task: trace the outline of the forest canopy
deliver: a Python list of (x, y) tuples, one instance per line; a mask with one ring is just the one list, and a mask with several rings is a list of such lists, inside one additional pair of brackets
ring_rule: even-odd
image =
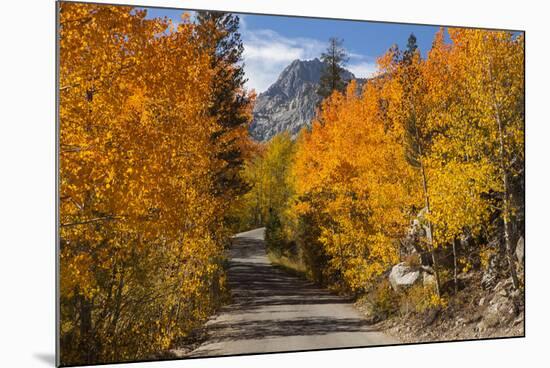
[[(425, 292), (433, 303), (442, 303), (442, 288), (450, 279), (457, 286), (457, 276), (475, 265), (486, 264), (488, 255), (497, 255), (516, 289), (521, 286), (514, 249), (524, 230), (524, 36), (510, 32), (454, 28), (442, 29), (436, 35), (426, 58), (422, 58), (412, 34), (404, 51), (394, 47), (378, 59), (378, 72), (359, 89), (353, 80), (343, 92), (336, 90), (322, 102), (310, 129), (303, 129), (293, 146), (291, 158), (281, 157), (277, 164), (264, 160), (264, 165), (284, 165), (288, 175), (286, 204), (271, 209), (266, 238), (278, 239), (273, 246), (297, 259), (307, 267), (309, 276), (320, 282), (352, 293), (364, 293), (374, 288), (393, 265), (402, 261), (412, 231), (422, 236), (413, 242), (425, 268), (435, 277), (434, 289)], [(276, 137), (268, 147), (282, 138)]]
[[(60, 2), (59, 9), (59, 88), (60, 340), (62, 365), (104, 363), (154, 358), (185, 339), (227, 300), (225, 251), (230, 247), (232, 234), (264, 226), (267, 249), (272, 257), (292, 259), (312, 281), (353, 296), (376, 292), (385, 308), (393, 307), (385, 281), (392, 266), (404, 261), (423, 268), (434, 281), (418, 293), (417, 305), (443, 308), (458, 287), (458, 277), (474, 267), (486, 267), (490, 259), (498, 259), (516, 290), (523, 288), (523, 274), (514, 254), (515, 245), (524, 234), (524, 117), (524, 35), (481, 29), (441, 28), (423, 59), (412, 35), (404, 51), (394, 46), (378, 59), (376, 76), (364, 81), (345, 81), (339, 76), (347, 57), (341, 41), (333, 38), (324, 58), (329, 61), (319, 93), (323, 98), (310, 125), (302, 129), (296, 138), (285, 132), (266, 142), (255, 142), (248, 136), (256, 94), (247, 90), (238, 15), (203, 11), (194, 16), (185, 13), (177, 25), (168, 18), (148, 18), (145, 8)], [(412, 245), (419, 259), (404, 256)]]
[(246, 146), (253, 96), (247, 95), (239, 65), (242, 46), (237, 32), (239, 17), (218, 13), (205, 13), (203, 18), (192, 22), (187, 14), (177, 26), (167, 19), (146, 19), (146, 10), (130, 7), (89, 4), (61, 3), (59, 11), (60, 85), (60, 169), (61, 363), (66, 364), (98, 363), (142, 359), (164, 350), (205, 320), (222, 300), (225, 286), (222, 254), (229, 241), (225, 217), (231, 200), (244, 189), (240, 179), (241, 147)]

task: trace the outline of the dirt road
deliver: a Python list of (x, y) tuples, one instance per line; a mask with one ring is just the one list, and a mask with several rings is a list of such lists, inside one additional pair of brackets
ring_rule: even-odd
[(301, 278), (286, 273), (270, 264), (265, 251), (264, 228), (235, 235), (228, 274), (232, 295), (232, 304), (223, 308), (219, 314), (207, 323), (207, 341), (186, 356), (192, 357), (306, 350), (357, 346), (380, 345), (396, 343), (393, 339), (369, 326), (348, 300), (330, 293)]

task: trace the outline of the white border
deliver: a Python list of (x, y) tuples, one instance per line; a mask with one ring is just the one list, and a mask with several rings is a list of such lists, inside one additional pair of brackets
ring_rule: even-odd
[[(162, 0), (120, 1), (112, 0), (100, 2), (296, 15), (519, 29), (526, 29), (527, 59), (527, 324), (525, 339), (454, 343), (253, 356), (119, 365), (112, 367), (259, 367), (293, 367), (301, 366), (332, 367), (341, 365), (426, 367), (431, 366), (460, 367), (490, 366), (497, 367), (541, 366), (549, 359), (545, 355), (548, 344), (548, 264), (550, 260), (548, 234), (548, 162), (550, 141), (548, 107), (550, 81), (548, 75), (550, 39), (548, 31), (548, 11), (543, 8), (543, 2), (493, 1), (413, 1), (399, 0), (371, 2), (343, 0), (337, 2), (324, 0)], [(2, 4), (1, 38), (2, 46), (0, 87), (2, 91), (0, 114), (0, 156), (2, 172), (0, 179), (0, 280), (1, 284), (0, 313), (0, 367), (36, 367), (53, 365), (55, 317), (54, 313), (55, 207), (55, 148), (54, 37), (55, 23), (54, 0), (12, 0)]]

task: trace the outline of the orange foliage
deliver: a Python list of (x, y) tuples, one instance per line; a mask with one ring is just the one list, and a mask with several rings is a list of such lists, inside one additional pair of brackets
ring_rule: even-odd
[[(61, 358), (64, 365), (141, 359), (170, 347), (175, 339), (183, 336), (207, 317), (219, 302), (220, 290), (223, 286), (222, 251), (227, 240), (222, 219), (229, 198), (213, 195), (213, 174), (224, 164), (217, 158), (218, 148), (211, 138), (220, 128), (215, 116), (209, 113), (211, 84), (214, 73), (209, 55), (193, 42), (195, 25), (185, 18), (175, 31), (165, 32), (170, 25), (167, 20), (145, 20), (145, 11), (129, 7), (68, 3), (60, 5), (60, 142)], [(246, 132), (233, 133), (244, 140)]]

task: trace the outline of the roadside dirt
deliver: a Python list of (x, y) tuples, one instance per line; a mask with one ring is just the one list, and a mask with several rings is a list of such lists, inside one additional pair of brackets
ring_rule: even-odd
[[(423, 313), (411, 313), (394, 316), (372, 325), (404, 343), (412, 343), (463, 340), (506, 337), (524, 337), (524, 314), (523, 295), (519, 293), (512, 295), (508, 281), (503, 279), (493, 290), (483, 290), (478, 287), (481, 278), (480, 274), (474, 274), (468, 281), (468, 286), (458, 292), (456, 297), (450, 298), (448, 307), (442, 310), (430, 310)], [(364, 309), (360, 303), (356, 303), (356, 307), (360, 310)], [(495, 312), (502, 311), (501, 315)]]

